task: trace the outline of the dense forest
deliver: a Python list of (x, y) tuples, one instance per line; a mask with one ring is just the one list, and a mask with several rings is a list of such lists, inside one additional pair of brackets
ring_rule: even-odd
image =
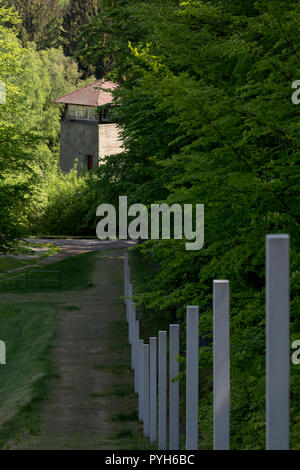
[[(0, 214), (1, 250), (13, 249), (15, 239), (28, 234), (95, 235), (96, 207), (103, 202), (118, 205), (119, 195), (128, 195), (129, 203), (151, 204), (155, 202), (205, 204), (205, 247), (198, 252), (186, 251), (180, 241), (147, 241), (139, 248), (141, 255), (159, 269), (152, 270), (150, 279), (138, 298), (151, 315), (167, 314), (172, 321), (184, 322), (186, 304), (200, 306), (200, 329), (210, 340), (212, 327), (212, 279), (229, 279), (231, 283), (232, 404), (231, 413), (232, 449), (258, 449), (264, 447), (265, 315), (265, 234), (270, 233), (289, 233), (291, 237), (291, 339), (296, 340), (300, 330), (299, 216), (300, 194), (300, 107), (292, 103), (292, 83), (300, 78), (300, 6), (298, 0), (66, 0), (2, 0), (0, 10), (0, 80), (6, 84), (7, 100), (0, 108)], [(92, 175), (75, 168), (69, 175), (62, 175), (58, 167), (60, 113), (51, 103), (52, 99), (91, 81), (96, 77), (111, 79), (121, 84), (114, 96), (121, 102), (117, 112), (125, 147), (124, 153), (109, 157)], [(210, 345), (200, 349), (200, 418), (201, 448), (212, 448), (212, 355)], [(300, 449), (299, 371), (292, 365), (291, 390), (291, 447)]]

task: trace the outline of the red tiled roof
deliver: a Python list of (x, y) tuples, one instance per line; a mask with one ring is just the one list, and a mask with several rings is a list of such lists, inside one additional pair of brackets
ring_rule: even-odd
[(102, 80), (96, 82), (85, 87), (74, 91), (63, 96), (53, 100), (54, 103), (60, 103), (80, 105), (91, 106), (95, 107), (104, 105), (109, 104), (113, 102), (113, 94), (109, 91), (116, 89), (117, 84), (109, 81)]

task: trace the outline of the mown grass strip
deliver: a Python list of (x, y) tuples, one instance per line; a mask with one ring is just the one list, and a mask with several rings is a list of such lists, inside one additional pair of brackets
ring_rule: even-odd
[(0, 366), (0, 448), (4, 448), (9, 438), (12, 437), (16, 440), (25, 432), (30, 435), (35, 435), (39, 433), (40, 427), (38, 413), (41, 404), (47, 396), (47, 381), (53, 372), (50, 357), (50, 349), (56, 332), (56, 304), (45, 302), (25, 302), (23, 303), (8, 303), (0, 304), (0, 322), (1, 326), (0, 333), (1, 338), (6, 344), (7, 352), (6, 365)]
[[(93, 287), (90, 277), (95, 261), (95, 252), (83, 253), (85, 254), (76, 255), (46, 266), (27, 269), (29, 278), (34, 278), (35, 280), (29, 283), (29, 288), (27, 286), (25, 273), (14, 275), (12, 279), (5, 280), (1, 277), (0, 292), (30, 293), (47, 291), (52, 292), (58, 288), (58, 283), (54, 282), (44, 282), (45, 277), (42, 272), (45, 271), (60, 271), (61, 283), (60, 290), (68, 290), (87, 289)], [(39, 283), (39, 273), (41, 278)], [(52, 280), (51, 273), (49, 279)]]
[[(6, 365), (0, 365), (0, 449), (9, 448), (11, 444), (25, 438), (37, 436), (40, 432), (40, 409), (48, 394), (48, 379), (58, 376), (53, 369), (51, 351), (57, 328), (57, 311), (59, 307), (57, 301), (57, 293), (64, 289), (74, 289), (83, 290), (88, 287), (88, 283), (93, 269), (96, 257), (95, 253), (87, 253), (70, 258), (51, 265), (52, 270), (60, 270), (62, 274), (62, 289), (52, 288), (53, 297), (48, 290), (48, 298), (55, 301), (43, 301), (34, 294), (47, 291), (45, 287), (29, 291), (19, 284), (16, 295), (5, 296), (0, 306), (0, 339), (6, 343), (7, 352)], [(66, 310), (79, 310), (76, 306), (66, 305)], [(19, 295), (23, 293), (21, 301)]]

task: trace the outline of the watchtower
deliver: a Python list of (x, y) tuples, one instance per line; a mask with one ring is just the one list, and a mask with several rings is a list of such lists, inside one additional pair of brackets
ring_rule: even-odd
[(84, 166), (89, 170), (99, 165), (104, 157), (122, 152), (122, 143), (119, 136), (119, 131), (115, 116), (115, 107), (112, 92), (117, 86), (114, 82), (99, 80), (94, 83), (58, 98), (52, 102), (64, 105), (63, 119), (61, 123), (60, 146), (60, 164), (61, 170), (65, 173), (69, 172), (74, 166), (76, 158), (79, 166)]

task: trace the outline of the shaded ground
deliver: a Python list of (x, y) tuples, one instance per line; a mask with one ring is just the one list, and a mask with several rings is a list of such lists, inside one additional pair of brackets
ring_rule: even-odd
[[(9, 278), (33, 267), (41, 267), (45, 265), (52, 264), (73, 256), (89, 252), (114, 248), (127, 248), (136, 244), (136, 242), (129, 240), (107, 240), (103, 241), (96, 239), (57, 239), (29, 238), (25, 240), (32, 245), (38, 244), (43, 246), (29, 246), (26, 248), (33, 253), (21, 254), (11, 254), (1, 255), (0, 258), (2, 261), (0, 268), (0, 276), (8, 276)], [(49, 251), (49, 243), (52, 247)], [(55, 253), (57, 247), (59, 252)]]
[(132, 241), (122, 240), (114, 240), (112, 241), (108, 240), (102, 241), (98, 239), (44, 239), (27, 239), (28, 243), (33, 243), (46, 244), (50, 242), (54, 245), (59, 247), (59, 253), (44, 259), (44, 263), (53, 263), (59, 261), (68, 257), (84, 253), (91, 251), (104, 250), (114, 248), (125, 248), (131, 246), (136, 243)]
[[(31, 294), (26, 296), (27, 300), (42, 298), (60, 303), (58, 332), (53, 351), (54, 371), (57, 376), (52, 382), (48, 398), (41, 415), (42, 427), (40, 436), (22, 436), (19, 443), (11, 443), (11, 447), (17, 449), (111, 449), (126, 448), (127, 444), (137, 449), (136, 443), (129, 443), (136, 438), (139, 425), (135, 419), (137, 404), (137, 399), (133, 392), (133, 376), (129, 368), (130, 360), (130, 351), (127, 342), (127, 326), (122, 302), (120, 298), (123, 294), (123, 264), (124, 248), (95, 252), (96, 261), (93, 276), (93, 287), (83, 291), (72, 291), (48, 293), (44, 296), (40, 294)], [(95, 248), (94, 240), (86, 240), (89, 246)], [(128, 438), (128, 443), (124, 444), (124, 437)], [(22, 302), (24, 296), (19, 296)], [(6, 296), (11, 299), (11, 294)]]

